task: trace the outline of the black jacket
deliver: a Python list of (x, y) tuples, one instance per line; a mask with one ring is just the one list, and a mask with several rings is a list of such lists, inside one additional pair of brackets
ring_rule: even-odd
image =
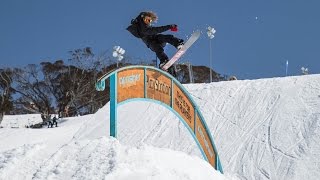
[(149, 44), (156, 40), (157, 37), (155, 36), (158, 34), (166, 31), (170, 29), (171, 27), (171, 25), (161, 26), (157, 27), (153, 27), (144, 23), (141, 15), (143, 15), (143, 13), (142, 13), (134, 20), (136, 20), (138, 33), (140, 37), (147, 46), (149, 46)]

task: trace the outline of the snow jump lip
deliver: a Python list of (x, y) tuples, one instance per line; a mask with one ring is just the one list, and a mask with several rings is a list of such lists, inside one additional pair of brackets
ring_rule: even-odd
[(215, 169), (223, 173), (222, 166), (213, 139), (205, 121), (198, 107), (188, 92), (179, 81), (178, 81), (168, 73), (152, 66), (127, 66), (108, 73), (99, 78), (96, 83), (96, 91), (103, 91), (105, 88), (105, 81), (110, 77), (110, 136), (117, 137), (117, 106), (133, 101), (150, 101), (162, 105), (174, 113), (189, 131), (196, 142), (205, 160), (211, 164)]

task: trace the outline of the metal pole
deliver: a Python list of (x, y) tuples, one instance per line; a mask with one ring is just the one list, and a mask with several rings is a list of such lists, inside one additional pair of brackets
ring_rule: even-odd
[(209, 39), (209, 43), (210, 51), (209, 49), (210, 53), (210, 64), (209, 68), (210, 72), (210, 84), (212, 81), (212, 69), (211, 71), (212, 65), (212, 46), (211, 39)]
[(117, 105), (118, 107), (117, 98), (117, 74), (113, 74), (110, 78), (110, 128), (110, 136), (117, 138), (117, 116), (118, 118), (117, 111)]
[(189, 75), (190, 83), (193, 83), (193, 76), (192, 67), (190, 62), (187, 62), (186, 64), (188, 69)]
[(288, 69), (288, 59), (286, 62), (286, 75), (287, 77)]
[(214, 37), (214, 33), (215, 35), (216, 31), (213, 27), (209, 26), (207, 29), (207, 31), (208, 29), (207, 34), (209, 38), (209, 45), (210, 51), (209, 49), (210, 55), (210, 63), (209, 67), (210, 66), (209, 68), (210, 72), (210, 76), (209, 80), (211, 84), (212, 80), (212, 48), (211, 39), (215, 38)]
[(194, 83), (193, 72), (192, 66), (190, 62), (189, 64), (189, 67), (190, 71), (189, 69), (190, 73), (190, 83)]

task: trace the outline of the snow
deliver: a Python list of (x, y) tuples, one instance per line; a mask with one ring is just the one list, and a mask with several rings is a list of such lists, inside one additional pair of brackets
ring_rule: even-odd
[(217, 172), (203, 159), (197, 146), (188, 131), (175, 115), (167, 109), (157, 104), (146, 102), (131, 102), (118, 107), (118, 139), (109, 137), (109, 126), (108, 122), (109, 114), (108, 103), (95, 114), (59, 120), (58, 128), (29, 129), (24, 127), (32, 121), (37, 122), (41, 120), (40, 115), (5, 116), (0, 131), (0, 179), (140, 179), (259, 179), (318, 179), (320, 172), (320, 75), (307, 75), (303, 76), (251, 80), (242, 80), (204, 84), (189, 84), (185, 86), (199, 107), (212, 133), (224, 170), (224, 175)]
[(7, 115), (6, 114), (5, 119), (1, 124), (2, 127), (7, 127), (18, 128), (32, 125), (36, 124), (40, 122), (42, 122), (40, 114), (30, 114), (28, 115)]

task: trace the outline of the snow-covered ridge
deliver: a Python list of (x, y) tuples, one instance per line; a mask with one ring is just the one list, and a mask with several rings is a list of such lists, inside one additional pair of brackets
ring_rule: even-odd
[[(0, 129), (0, 179), (139, 179), (219, 179), (227, 178), (213, 170), (211, 166), (201, 159), (201, 154), (188, 131), (175, 115), (160, 105), (147, 102), (132, 102), (119, 107), (118, 141), (108, 137), (109, 129), (108, 119), (109, 115), (108, 104), (93, 115), (65, 119), (60, 123), (58, 128), (46, 129), (4, 128)], [(195, 84), (185, 85), (200, 109), (212, 133), (225, 173), (229, 177), (237, 177), (241, 179), (317, 179), (320, 175), (320, 75), (304, 76), (211, 83), (212, 84)], [(5, 116), (4, 123), (9, 119)]]

